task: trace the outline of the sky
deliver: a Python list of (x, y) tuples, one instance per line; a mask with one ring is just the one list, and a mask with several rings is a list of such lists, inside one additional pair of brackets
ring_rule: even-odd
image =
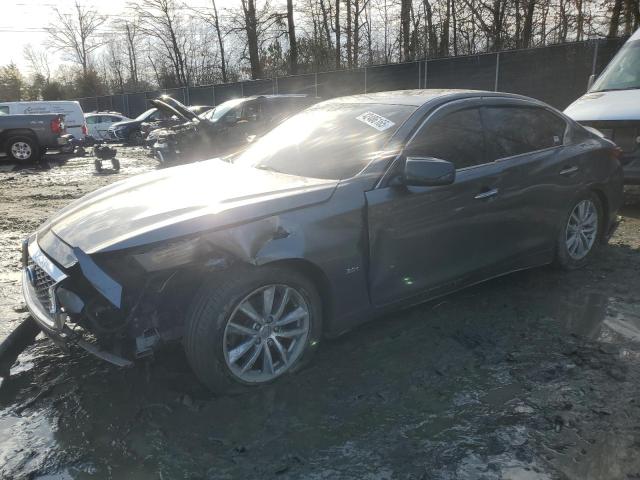
[[(0, 66), (13, 62), (22, 69), (27, 70), (27, 65), (23, 57), (23, 50), (26, 45), (30, 44), (38, 48), (46, 47), (48, 43), (47, 35), (44, 29), (56, 18), (52, 8), (56, 7), (61, 10), (73, 8), (76, 0), (0, 0), (0, 56)], [(110, 20), (126, 16), (126, 5), (131, 0), (78, 0), (82, 6), (93, 7), (101, 14), (108, 15)], [(54, 68), (63, 61), (62, 55), (50, 48), (50, 63)], [(195, 7), (211, 5), (210, 0), (187, 0), (183, 2)], [(241, 0), (217, 0), (218, 8), (230, 7), (237, 3)], [(107, 25), (101, 28), (108, 29)]]

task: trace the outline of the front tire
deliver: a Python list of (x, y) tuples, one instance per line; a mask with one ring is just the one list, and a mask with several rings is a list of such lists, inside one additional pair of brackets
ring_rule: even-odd
[(134, 146), (138, 146), (142, 144), (143, 142), (143, 137), (141, 132), (139, 131), (134, 131), (129, 134), (127, 141), (128, 144)]
[(34, 161), (39, 158), (39, 147), (37, 142), (33, 138), (26, 136), (17, 136), (7, 139), (5, 146), (5, 153), (13, 160), (19, 162), (25, 162)]
[(602, 203), (597, 195), (592, 192), (585, 192), (577, 197), (571, 205), (565, 217), (558, 236), (555, 264), (565, 270), (571, 270), (583, 267), (590, 261), (602, 241), (602, 234), (604, 230), (604, 217)]
[(281, 266), (266, 266), (257, 268), (244, 268), (227, 272), (224, 279), (213, 279), (203, 285), (198, 292), (187, 314), (184, 344), (187, 357), (195, 373), (204, 384), (216, 393), (236, 393), (270, 383), (282, 376), (296, 371), (309, 360), (320, 339), (322, 328), (322, 316), (321, 301), (315, 286), (308, 278), (295, 270)]

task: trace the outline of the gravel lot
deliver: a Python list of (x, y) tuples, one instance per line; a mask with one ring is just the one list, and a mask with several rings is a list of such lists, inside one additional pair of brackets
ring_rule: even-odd
[[(0, 391), (0, 479), (169, 479), (294, 478), (317, 479), (576, 479), (640, 479), (640, 193), (629, 189), (622, 223), (614, 238), (589, 268), (569, 273), (545, 268), (514, 274), (372, 322), (336, 340), (326, 341), (310, 367), (274, 386), (237, 397), (212, 397), (193, 377), (178, 347), (130, 369), (115, 368), (78, 351), (64, 356), (44, 337), (22, 354)], [(92, 158), (50, 157), (43, 167), (19, 167), (0, 160), (0, 340), (26, 316), (19, 292), (20, 240), (66, 203), (111, 182), (157, 167), (142, 149), (118, 148), (122, 169), (118, 174), (95, 174)]]

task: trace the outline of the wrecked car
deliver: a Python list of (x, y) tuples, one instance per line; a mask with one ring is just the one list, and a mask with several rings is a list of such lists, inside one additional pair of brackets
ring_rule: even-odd
[(160, 163), (175, 161), (191, 161), (224, 156), (236, 153), (248, 147), (250, 143), (290, 116), (317, 102), (316, 98), (304, 95), (290, 94), (288, 95), (264, 95), (230, 100), (199, 116), (192, 112), (179, 102), (169, 97), (162, 97), (153, 101), (154, 105), (183, 118), (185, 122), (170, 128), (153, 131), (156, 141), (152, 148), (155, 156)]
[(107, 131), (107, 136), (109, 141), (118, 142), (122, 142), (129, 145), (141, 145), (144, 141), (144, 137), (141, 130), (143, 123), (167, 121), (170, 119), (171, 115), (164, 111), (154, 107), (147, 110), (134, 119), (130, 119), (117, 122), (111, 124)]
[(23, 244), (23, 291), (26, 304), (44, 332), (63, 348), (75, 344), (121, 366), (153, 353), (168, 342), (181, 342), (195, 374), (213, 391), (233, 391), (270, 382), (306, 363), (323, 338), (335, 336), (390, 309), (409, 306), (510, 272), (553, 263), (568, 270), (582, 267), (614, 231), (622, 198), (622, 171), (617, 147), (542, 102), (518, 95), (462, 90), (418, 90), (378, 93), (334, 99), (316, 105), (281, 123), (229, 163), (216, 159), (140, 175), (102, 188), (68, 205), (31, 235)]
[[(171, 110), (164, 112), (172, 115), (160, 120), (145, 122), (142, 123), (140, 127), (145, 146), (150, 147), (157, 141), (158, 135), (163, 129), (170, 128), (179, 125), (185, 121), (185, 119), (182, 115), (176, 116)], [(215, 107), (212, 106), (204, 105), (188, 106), (186, 108), (200, 118)]]

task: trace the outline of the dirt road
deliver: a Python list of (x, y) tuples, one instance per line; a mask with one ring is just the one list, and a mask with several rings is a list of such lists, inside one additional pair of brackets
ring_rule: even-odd
[[(639, 479), (640, 467), (640, 195), (631, 191), (619, 231), (590, 268), (569, 273), (546, 268), (515, 274), (370, 323), (337, 340), (325, 342), (311, 367), (275, 386), (237, 397), (212, 398), (194, 379), (179, 348), (130, 369), (117, 369), (78, 351), (64, 356), (44, 337), (24, 353), (12, 370), (13, 377), (0, 388), (0, 478), (7, 479), (178, 479), (286, 478), (325, 479), (557, 479)], [(120, 149), (122, 173), (95, 175), (91, 158), (73, 158), (61, 163), (51, 160), (49, 169), (19, 168), (0, 162), (0, 339), (26, 316), (19, 293), (19, 247), (21, 239), (67, 202), (106, 184), (156, 167), (142, 150)]]

